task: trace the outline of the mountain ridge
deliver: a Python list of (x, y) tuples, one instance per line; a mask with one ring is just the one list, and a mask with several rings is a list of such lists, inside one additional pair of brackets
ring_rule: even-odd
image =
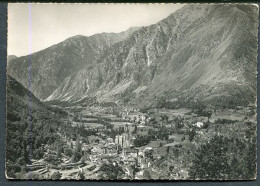
[[(194, 5), (180, 9), (165, 19), (153, 25), (141, 29), (134, 33), (127, 39), (118, 43), (107, 49), (106, 53), (98, 59), (98, 64), (102, 64), (93, 69), (87, 69), (83, 70), (72, 78), (74, 82), (70, 86), (68, 81), (64, 81), (60, 88), (56, 89), (49, 99), (55, 99), (67, 101), (74, 101), (83, 97), (90, 96), (98, 96), (100, 101), (117, 101), (121, 98), (132, 99), (132, 104), (141, 106), (148, 105), (154, 97), (158, 97), (168, 91), (166, 99), (180, 98), (180, 94), (185, 94), (187, 98), (194, 97), (197, 99), (211, 102), (211, 98), (225, 96), (230, 99), (230, 93), (222, 93), (230, 83), (226, 85), (225, 80), (239, 84), (236, 80), (231, 78), (236, 78), (236, 70), (243, 71), (244, 69), (239, 67), (235, 68), (233, 64), (227, 65), (225, 59), (219, 60), (225, 52), (227, 57), (238, 55), (235, 64), (243, 59), (238, 52), (229, 51), (229, 47), (239, 49), (241, 43), (246, 42), (253, 41), (256, 36), (249, 33), (241, 27), (247, 24), (247, 20), (251, 20), (250, 26), (253, 30), (256, 29), (255, 21), (250, 14), (243, 18), (244, 14), (244, 10), (240, 10), (237, 6), (228, 5), (223, 7), (216, 5), (201, 7)], [(236, 85), (231, 85), (237, 90), (242, 89), (237, 93), (237, 97), (242, 90), (247, 98), (241, 102), (235, 99), (236, 104), (245, 104), (254, 100), (250, 96), (255, 94), (255, 74), (248, 80), (242, 80), (251, 83), (251, 85), (245, 85), (246, 88), (242, 88)], [(251, 64), (250, 68), (246, 67), (245, 63), (241, 63), (246, 70), (256, 72), (256, 63)], [(220, 88), (212, 95), (208, 94), (214, 90), (213, 85), (206, 88), (204, 84), (211, 84), (216, 84)], [(252, 43), (255, 45), (249, 47), (253, 52), (254, 55), (248, 54), (250, 56), (256, 56), (256, 43)], [(144, 92), (137, 95), (133, 95), (134, 90), (145, 88)], [(239, 42), (233, 37), (238, 36), (243, 36), (248, 35), (248, 38), (243, 39)], [(85, 79), (91, 78), (92, 85), (85, 86)], [(185, 20), (189, 20), (188, 24), (180, 23), (180, 17)], [(255, 12), (254, 7), (250, 7), (247, 13)], [(209, 34), (208, 38), (202, 35), (203, 32)], [(185, 14), (185, 12), (193, 10), (192, 14)], [(219, 78), (218, 82), (211, 80), (213, 78)], [(219, 63), (211, 63), (208, 58)], [(102, 76), (105, 82), (99, 83)], [(90, 71), (97, 77), (90, 76)], [(246, 47), (241, 47), (241, 50), (247, 50)], [(102, 70), (102, 66), (106, 66), (111, 65)], [(220, 75), (227, 76), (220, 79)], [(238, 78), (242, 79), (245, 75), (242, 75)], [(250, 93), (246, 93), (245, 89), (248, 89)], [(198, 96), (198, 94), (204, 94), (204, 96)], [(182, 93), (172, 94), (175, 92), (180, 92)], [(196, 15), (196, 19), (194, 21), (194, 15)], [(226, 30), (223, 26), (228, 26)], [(242, 51), (245, 55), (247, 51)], [(173, 80), (176, 84), (172, 85)], [(100, 71), (104, 72), (99, 75)], [(212, 48), (213, 52), (208, 48)], [(137, 72), (138, 68), (141, 72)], [(117, 75), (109, 75), (108, 73)]]
[[(124, 104), (128, 104), (140, 107), (156, 106), (160, 100), (182, 99), (186, 102), (202, 101), (209, 104), (224, 104), (245, 105), (255, 102), (256, 88), (256, 79), (257, 31), (257, 7), (253, 5), (244, 6), (236, 5), (186, 5), (164, 19), (152, 25), (136, 29), (109, 46), (102, 48), (98, 55), (93, 55), (90, 63), (81, 66), (80, 70), (75, 70), (58, 82), (60, 82), (43, 100), (48, 101), (55, 100), (73, 102), (89, 97), (96, 97), (101, 102), (111, 101)], [(108, 38), (113, 40), (113, 36)]]
[[(139, 28), (131, 28), (128, 30), (117, 34), (113, 33), (108, 33), (96, 34), (92, 36), (84, 36), (80, 35), (74, 36), (64, 40), (64, 41), (51, 46), (43, 50), (34, 53), (30, 55), (20, 57), (16, 59), (12, 60), (12, 63), (8, 63), (7, 69), (7, 73), (11, 75), (21, 83), (27, 88), (29, 87), (29, 82), (31, 79), (31, 90), (39, 99), (43, 100), (53, 92), (66, 77), (75, 72), (79, 70), (88, 63), (94, 63), (102, 52), (104, 50), (112, 44), (117, 42), (123, 39)], [(29, 68), (31, 71), (31, 77), (29, 77)], [(31, 68), (28, 67), (31, 63)]]

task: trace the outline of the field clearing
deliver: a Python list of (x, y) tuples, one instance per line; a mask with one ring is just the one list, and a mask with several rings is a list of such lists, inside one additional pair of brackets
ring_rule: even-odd
[(175, 147), (175, 145), (181, 145), (182, 147), (180, 148), (184, 148), (189, 150), (194, 151), (196, 150), (196, 148), (195, 144), (194, 144), (188, 140), (187, 139), (182, 142), (175, 142), (164, 145), (164, 147), (169, 147), (167, 146), (171, 147)]
[(110, 122), (111, 124), (116, 125), (124, 125), (129, 124), (127, 125), (132, 125), (132, 123), (128, 122)]
[(114, 128), (117, 128), (122, 127), (126, 125), (132, 125), (132, 123), (126, 122), (109, 122), (114, 125)]
[(92, 121), (90, 122), (94, 121), (97, 121), (99, 119), (95, 118), (84, 118), (81, 120), (86, 121)]
[(164, 114), (170, 116), (170, 115), (173, 116), (180, 116), (178, 115), (182, 116), (190, 112), (192, 110), (185, 108), (182, 108), (178, 109), (158, 109), (158, 113), (156, 113), (156, 115), (160, 115)]
[(184, 136), (186, 141), (188, 138), (189, 140), (189, 135), (177, 134), (178, 133), (171, 135), (169, 135), (169, 139), (174, 139), (174, 142), (182, 142), (182, 140), (181, 140)]
[(167, 155), (167, 147), (165, 146), (161, 146), (163, 147), (159, 147), (156, 149), (154, 149), (154, 156), (157, 156), (158, 157)]
[(228, 110), (223, 110), (225, 111), (217, 111), (217, 115), (213, 114), (212, 115), (210, 119), (210, 122), (213, 122), (217, 120), (218, 119), (223, 119), (234, 120), (243, 121), (245, 119), (246, 115), (246, 114), (240, 112), (236, 112)]
[(163, 140), (159, 140), (157, 141), (152, 141), (148, 144), (145, 146), (143, 147), (149, 147), (156, 148), (160, 147), (160, 143), (164, 144), (168, 142)]
[(118, 119), (115, 115), (111, 114), (98, 114), (96, 115), (102, 118), (114, 119)]
[(92, 115), (92, 114), (91, 110), (83, 110), (82, 109), (81, 114), (86, 115)]
[(90, 127), (91, 128), (96, 128), (104, 126), (103, 125), (99, 123), (84, 123), (84, 126), (88, 128)]

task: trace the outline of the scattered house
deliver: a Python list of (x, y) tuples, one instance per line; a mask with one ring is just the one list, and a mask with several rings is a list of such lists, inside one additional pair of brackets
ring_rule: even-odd
[(92, 170), (96, 169), (96, 165), (91, 165), (87, 167), (88, 172), (89, 171), (94, 171)]
[(146, 164), (144, 165), (148, 168), (152, 165), (153, 161), (151, 158), (146, 158), (145, 161)]
[(100, 148), (94, 146), (91, 150), (91, 154), (99, 154), (101, 150)]
[(104, 146), (102, 148), (101, 147), (103, 154), (117, 154), (118, 152), (118, 145), (114, 143), (109, 143), (111, 144), (108, 144)]
[(123, 157), (126, 157), (124, 158), (129, 157), (137, 157), (138, 155), (138, 151), (139, 153), (138, 149), (135, 149), (127, 147), (128, 148), (123, 148), (123, 152), (122, 153)]
[(172, 126), (172, 124), (168, 124), (164, 126), (167, 128), (171, 128)]
[(128, 114), (128, 118), (130, 118), (130, 121), (135, 123), (140, 122), (143, 120), (141, 119), (143, 114), (139, 112), (133, 111), (135, 112), (131, 112)]
[(207, 133), (207, 129), (199, 129), (201, 130), (197, 130), (196, 133), (197, 134), (201, 136), (203, 136)]
[(100, 140), (99, 143), (103, 145), (107, 144), (106, 143), (106, 141), (104, 140)]
[(143, 152), (139, 152), (137, 157), (137, 161), (138, 165), (141, 165), (144, 161), (144, 156)]
[(148, 114), (141, 114), (140, 117), (140, 123), (144, 125), (148, 123), (149, 122), (148, 118), (149, 118)]
[(92, 147), (90, 145), (83, 143), (82, 148), (83, 151), (89, 151)]
[(93, 154), (95, 155), (90, 155), (89, 157), (90, 161), (95, 162), (97, 162), (101, 159), (100, 158), (99, 154)]
[(106, 160), (116, 161), (116, 160), (118, 157), (118, 155), (113, 154), (115, 155), (103, 154), (100, 156), (101, 161), (102, 160), (108, 161)]
[(133, 125), (131, 124), (133, 123), (127, 123), (123, 125), (124, 128), (124, 132), (132, 132), (134, 129)]
[(134, 173), (134, 171), (131, 165), (127, 165), (129, 166), (126, 166), (126, 173), (131, 177), (133, 177)]
[(205, 125), (201, 122), (197, 122), (193, 124), (193, 126), (199, 128), (201, 128)]
[(113, 143), (114, 142), (113, 138), (107, 138), (107, 143)]
[(124, 163), (127, 165), (136, 165), (137, 164), (137, 160), (135, 158), (131, 157), (130, 157), (126, 159), (125, 158)]

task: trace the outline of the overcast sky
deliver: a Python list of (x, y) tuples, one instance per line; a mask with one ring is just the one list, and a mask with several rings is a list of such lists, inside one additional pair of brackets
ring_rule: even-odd
[(130, 27), (139, 26), (145, 26), (153, 24), (165, 18), (175, 11), (183, 6), (179, 4), (99, 4), (31, 4), (31, 8), (29, 9), (30, 4), (21, 4), (15, 3), (13, 4), (8, 4), (8, 55), (12, 55), (21, 56), (41, 50), (75, 35), (84, 35), (89, 36), (97, 33), (106, 32), (120, 32), (126, 30)]

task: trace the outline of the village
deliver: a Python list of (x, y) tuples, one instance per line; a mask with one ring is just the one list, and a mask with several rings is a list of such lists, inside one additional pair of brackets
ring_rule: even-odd
[[(76, 106), (64, 108), (69, 114), (69, 121), (70, 125), (76, 128), (81, 128), (92, 133), (85, 137), (77, 137), (73, 139), (59, 132), (59, 134), (64, 142), (63, 149), (78, 150), (80, 158), (76, 159), (72, 153), (67, 153), (68, 150), (63, 150), (59, 152), (55, 149), (50, 149), (47, 144), (44, 148), (45, 150), (44, 158), (40, 160), (35, 160), (29, 167), (34, 173), (42, 175), (45, 178), (50, 178), (54, 175), (61, 179), (65, 178), (78, 179), (149, 179), (167, 179), (168, 176), (174, 179), (187, 179), (189, 168), (195, 152), (199, 145), (208, 142), (213, 135), (228, 132), (219, 127), (218, 123), (224, 120), (233, 123), (240, 121), (245, 121), (251, 109), (238, 109), (235, 114), (232, 109), (232, 119), (227, 110), (214, 112), (208, 117), (198, 115), (185, 108), (177, 109), (149, 109), (144, 113), (137, 109), (124, 107), (124, 108), (111, 106), (105, 107), (93, 106), (89, 107)], [(106, 167), (108, 165), (116, 170), (116, 175), (110, 175), (112, 170), (107, 171)], [(46, 160), (52, 157), (57, 159), (52, 163)]]

